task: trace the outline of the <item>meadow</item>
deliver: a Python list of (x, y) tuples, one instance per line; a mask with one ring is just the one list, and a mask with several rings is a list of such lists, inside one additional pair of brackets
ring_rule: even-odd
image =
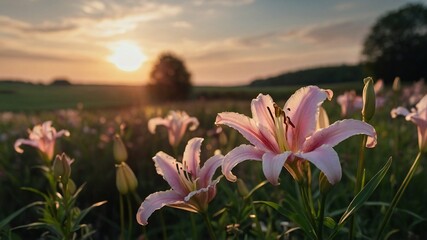
[[(84, 185), (75, 204), (82, 210), (97, 202), (108, 201), (102, 205), (91, 210), (82, 221), (95, 231), (88, 239), (207, 239), (208, 235), (201, 215), (167, 207), (153, 213), (147, 226), (140, 226), (136, 221), (135, 216), (141, 201), (151, 193), (170, 189), (169, 185), (157, 174), (152, 158), (160, 151), (173, 155), (176, 151), (181, 157), (187, 141), (195, 136), (204, 138), (201, 154), (202, 162), (219, 150), (224, 154), (243, 143), (249, 143), (236, 130), (224, 126), (219, 131), (214, 123), (218, 113), (231, 111), (251, 116), (250, 100), (260, 93), (271, 94), (280, 107), (299, 86), (266, 88), (232, 87), (196, 87), (190, 100), (186, 102), (162, 103), (151, 103), (141, 87), (130, 86), (21, 86), (2, 84), (0, 91), (0, 239), (43, 239), (43, 235), (49, 228), (40, 229), (33, 223), (41, 221), (40, 208), (36, 206), (24, 210), (2, 225), (5, 220), (19, 209), (33, 202), (43, 200), (39, 195), (24, 188), (29, 187), (45, 192), (49, 184), (38, 166), (43, 163), (34, 147), (24, 146), (22, 155), (13, 149), (16, 139), (28, 137), (27, 129), (49, 120), (57, 130), (67, 129), (71, 136), (57, 139), (55, 154), (65, 153), (75, 160), (71, 167), (71, 176), (77, 186)], [(233, 171), (244, 182), (233, 183), (224, 178), (218, 183), (216, 196), (209, 205), (209, 211), (214, 231), (219, 239), (306, 239), (305, 235), (296, 226), (292, 217), (287, 217), (260, 201), (272, 201), (284, 206), (291, 205), (298, 194), (297, 184), (285, 169), (280, 175), (280, 186), (275, 186), (266, 182), (260, 162), (250, 161), (238, 165)], [(390, 86), (386, 86), (382, 94), (386, 99), (385, 106), (379, 107), (370, 123), (378, 134), (378, 145), (374, 148), (365, 150), (366, 167), (365, 180), (369, 180), (393, 157), (390, 169), (374, 192), (355, 215), (356, 239), (372, 239), (392, 199), (418, 152), (417, 127), (401, 118), (391, 119), (390, 110), (405, 103), (402, 92), (393, 92)], [(425, 163), (424, 158), (420, 165), (386, 228), (385, 239), (427, 239), (427, 208), (425, 204), (427, 197)], [(326, 199), (325, 214), (331, 222), (338, 222), (354, 195), (355, 176), (362, 137), (356, 135), (334, 147), (340, 158), (343, 174), (341, 181), (334, 186)], [(116, 172), (113, 148), (115, 134), (120, 134), (128, 153), (127, 163), (133, 171), (138, 181), (137, 194), (141, 199), (130, 197), (124, 220), (121, 214), (121, 198), (116, 186)], [(196, 130), (186, 132), (183, 139), (175, 149), (169, 145), (167, 130), (159, 127), (155, 135), (150, 133), (147, 125), (150, 118), (164, 117), (172, 110), (181, 110), (198, 119), (200, 124)], [(341, 109), (336, 100), (344, 91), (354, 89), (361, 95), (363, 82), (319, 86), (334, 90), (334, 99), (323, 104), (331, 123), (344, 118), (361, 119), (360, 110), (345, 117), (340, 116)], [(350, 226), (346, 225), (336, 234), (335, 239), (347, 238)], [(318, 169), (312, 168), (313, 189), (317, 189)], [(333, 223), (325, 223), (327, 234), (333, 231)], [(320, 194), (319, 190), (315, 190), (312, 195), (317, 199)], [(121, 220), (126, 224), (125, 232), (121, 227)], [(215, 176), (221, 175), (219, 169)]]

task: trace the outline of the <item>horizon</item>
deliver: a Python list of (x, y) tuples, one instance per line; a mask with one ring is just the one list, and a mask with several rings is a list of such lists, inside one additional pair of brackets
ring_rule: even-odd
[(237, 86), (246, 85), (256, 79), (269, 77), (284, 73), (319, 67), (356, 64), (360, 62), (363, 41), (372, 26), (379, 17), (388, 12), (400, 8), (408, 3), (425, 2), (400, 0), (391, 2), (385, 0), (375, 1), (348, 1), (330, 0), (326, 2), (300, 3), (295, 2), (243, 0), (194, 0), (170, 2), (166, 1), (147, 1), (131, 0), (124, 3), (117, 1), (89, 1), (51, 2), (47, 0), (25, 0), (19, 1), (7, 0), (0, 3), (0, 79), (20, 79), (31, 82), (47, 84), (58, 78), (68, 79), (72, 84), (99, 85), (145, 85), (152, 65), (160, 53), (170, 51), (183, 59), (192, 77), (194, 86)]

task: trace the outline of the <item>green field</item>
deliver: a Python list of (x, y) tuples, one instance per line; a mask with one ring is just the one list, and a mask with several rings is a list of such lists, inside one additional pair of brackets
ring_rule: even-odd
[[(12, 83), (4, 83), (0, 85), (0, 111), (34, 111), (76, 108), (80, 106), (86, 109), (126, 107), (131, 106), (139, 106), (149, 102), (145, 89), (141, 86), (119, 86), (97, 85), (50, 86)], [(296, 86), (270, 87), (249, 87), (245, 86), (235, 87), (194, 87), (191, 99), (238, 99), (249, 100), (255, 97), (260, 93), (268, 94), (272, 95), (275, 99), (286, 99), (297, 89), (302, 86), (294, 85)], [(326, 88), (330, 88), (337, 93), (347, 89), (361, 89), (361, 84), (357, 82), (332, 84), (320, 86)]]
[[(0, 186), (0, 239), (8, 234), (9, 239), (39, 239), (45, 230), (18, 228), (23, 225), (40, 221), (40, 213), (35, 209), (30, 209), (17, 216), (3, 228), (1, 221), (29, 203), (42, 200), (38, 194), (21, 189), (25, 187), (31, 187), (47, 193), (48, 185), (39, 167), (41, 160), (36, 150), (30, 146), (23, 146), (24, 154), (17, 153), (13, 146), (17, 139), (29, 137), (27, 130), (45, 121), (51, 121), (56, 130), (67, 129), (72, 135), (57, 139), (55, 154), (64, 152), (76, 160), (72, 165), (71, 176), (78, 186), (86, 184), (76, 204), (82, 209), (100, 201), (109, 201), (104, 205), (95, 209), (82, 220), (89, 225), (97, 232), (92, 239), (119, 239), (121, 229), (120, 200), (116, 185), (116, 171), (113, 153), (113, 136), (120, 132), (129, 154), (128, 164), (135, 174), (139, 184), (136, 191), (142, 199), (154, 192), (167, 190), (171, 188), (156, 171), (152, 158), (160, 151), (180, 157), (188, 140), (194, 137), (203, 137), (202, 162), (219, 150), (225, 155), (237, 146), (249, 143), (235, 130), (225, 126), (220, 132), (215, 125), (217, 114), (223, 112), (235, 112), (251, 116), (251, 100), (261, 93), (270, 93), (280, 106), (299, 86), (266, 88), (234, 87), (195, 87), (191, 101), (157, 104), (150, 103), (142, 87), (128, 86), (41, 86), (21, 84), (0, 84)], [(384, 107), (378, 109), (370, 124), (375, 127), (378, 137), (378, 145), (373, 149), (366, 149), (366, 181), (370, 180), (391, 156), (394, 160), (389, 171), (378, 188), (361, 209), (356, 217), (357, 229), (357, 239), (372, 239), (394, 194), (405, 176), (417, 153), (418, 145), (416, 125), (401, 118), (391, 119), (390, 110), (406, 102), (390, 96), (399, 97), (387, 87), (383, 94), (390, 97)], [(208, 207), (219, 239), (275, 239), (284, 232), (281, 223), (291, 220), (266, 206), (255, 205), (260, 221), (270, 229), (261, 238), (254, 232), (251, 201), (240, 196), (238, 185), (223, 178), (218, 185), (218, 194)], [(132, 200), (129, 217), (126, 212), (125, 219), (129, 239), (137, 239), (145, 234), (148, 239), (162, 239), (165, 230), (169, 239), (208, 239), (202, 216), (171, 208), (165, 208), (153, 214), (147, 227), (143, 228), (138, 225), (134, 216), (142, 200)], [(424, 240), (427, 236), (427, 209), (424, 202), (427, 198), (425, 166), (425, 156), (385, 231), (391, 235), (390, 240), (409, 239), (414, 236)], [(352, 137), (334, 147), (339, 156), (343, 172), (342, 180), (336, 184), (328, 196), (325, 215), (337, 223), (352, 199), (361, 137)], [(167, 128), (159, 127), (155, 135), (149, 132), (148, 121), (155, 117), (165, 117), (170, 110), (182, 110), (197, 118), (201, 125), (194, 131), (188, 131), (175, 151), (169, 144)], [(252, 194), (253, 201), (269, 201), (286, 204), (289, 196), (297, 196), (294, 179), (284, 169), (280, 176), (280, 186), (265, 185)], [(334, 90), (334, 98), (322, 105), (328, 114), (331, 123), (344, 118), (360, 119), (360, 111), (346, 117), (340, 115), (341, 108), (336, 99), (344, 90), (356, 89), (360, 94), (363, 84), (361, 80), (357, 83), (334, 84), (320, 86)], [(238, 165), (233, 172), (251, 189), (265, 180), (261, 163), (253, 161)], [(313, 167), (313, 195), (317, 207), (319, 195), (317, 182), (319, 171)], [(348, 229), (347, 224), (334, 239), (347, 239)], [(298, 229), (290, 235), (292, 239), (304, 239), (302, 232)], [(234, 234), (225, 230), (235, 224), (241, 225)], [(62, 108), (73, 108), (73, 111), (55, 111)], [(325, 227), (325, 233), (330, 233), (331, 229)], [(79, 102), (84, 108), (76, 109)], [(218, 169), (215, 175), (219, 176), (221, 171)], [(191, 217), (194, 222), (186, 221)]]

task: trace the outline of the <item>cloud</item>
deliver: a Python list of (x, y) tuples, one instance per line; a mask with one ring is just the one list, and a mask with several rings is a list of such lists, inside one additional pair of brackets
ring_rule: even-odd
[(367, 20), (346, 20), (348, 21), (333, 22), (324, 24), (320, 24), (298, 29), (291, 30), (286, 33), (281, 35), (281, 39), (285, 41), (295, 40), (296, 41), (303, 41), (307, 43), (315, 44), (320, 45), (333, 45), (337, 46), (352, 45), (360, 45), (367, 34), (370, 28), (371, 22)]
[(41, 53), (37, 52), (30, 52), (14, 49), (0, 49), (0, 58), (17, 59), (34, 60), (41, 61), (45, 60), (46, 61), (53, 61), (58, 62), (56, 61), (67, 62), (72, 62), (93, 61), (93, 60), (86, 58), (80, 58), (66, 57), (57, 55)]
[(58, 33), (67, 33), (74, 32), (79, 35), (106, 37), (125, 33), (136, 29), (141, 22), (146, 22), (177, 15), (182, 11), (181, 7), (167, 4), (142, 3), (134, 6), (120, 5), (114, 2), (106, 3), (98, 1), (84, 2), (80, 7), (82, 12), (80, 15), (73, 15), (67, 16), (58, 21), (47, 21), (40, 23), (31, 23), (18, 20), (5, 16), (0, 16), (0, 34), (5, 33), (23, 36), (33, 35), (35, 34), (40, 36)]
[(251, 4), (256, 1), (254, 0), (195, 0), (192, 2), (196, 5), (204, 5), (208, 4), (211, 5), (230, 6), (238, 6)]
[(85, 2), (81, 7), (82, 11), (88, 14), (96, 14), (102, 12), (106, 7), (104, 3), (100, 1), (92, 1), (88, 2)]
[(264, 33), (247, 37), (244, 37), (236, 39), (236, 43), (242, 46), (249, 47), (267, 47), (270, 43), (271, 41), (275, 39), (279, 36), (277, 32), (266, 32), (268, 33)]
[(191, 29), (193, 27), (189, 22), (185, 21), (179, 21), (172, 23), (172, 26), (176, 28)]
[(355, 2), (340, 2), (335, 5), (334, 4), (334, 9), (340, 11), (346, 11), (354, 9), (358, 4)]
[(15, 33), (54, 33), (68, 31), (73, 30), (77, 28), (77, 26), (71, 23), (66, 23), (62, 22), (58, 23), (46, 22), (38, 25), (34, 25), (29, 23), (13, 19), (9, 17), (4, 16), (0, 16), (0, 24), (2, 27), (0, 30), (0, 32)]

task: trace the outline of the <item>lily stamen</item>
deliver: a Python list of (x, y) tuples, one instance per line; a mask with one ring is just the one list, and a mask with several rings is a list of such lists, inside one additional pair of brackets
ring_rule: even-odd
[(267, 108), (271, 118), (272, 118), (273, 122), (275, 122), (275, 118), (274, 118), (272, 113), (269, 107), (267, 105)]

